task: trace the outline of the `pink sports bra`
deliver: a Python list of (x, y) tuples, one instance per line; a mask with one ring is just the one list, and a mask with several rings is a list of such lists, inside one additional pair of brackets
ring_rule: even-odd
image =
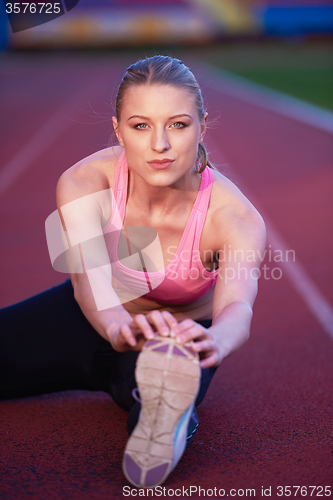
[[(148, 258), (149, 248), (144, 249), (138, 253), (119, 259), (118, 252), (118, 245), (125, 215), (127, 197), (128, 175), (128, 166), (124, 151), (118, 160), (113, 190), (112, 209), (112, 216), (104, 228), (103, 231), (112, 267), (112, 284), (119, 297), (125, 302), (143, 296), (148, 299), (170, 305), (186, 304), (194, 301), (206, 293), (216, 283), (218, 270), (210, 271), (206, 270), (201, 261), (199, 247), (201, 236), (207, 213), (213, 181), (213, 175), (208, 166), (203, 172), (199, 190), (180, 242), (177, 249), (169, 263), (163, 270), (148, 272), (145, 266)], [(159, 244), (154, 241), (149, 251), (154, 253)], [(128, 267), (129, 263), (136, 264), (132, 266), (143, 270), (134, 270)]]

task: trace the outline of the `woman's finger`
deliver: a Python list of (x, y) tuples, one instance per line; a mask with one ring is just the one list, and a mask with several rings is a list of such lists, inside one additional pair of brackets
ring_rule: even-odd
[(162, 311), (161, 313), (164, 319), (170, 330), (170, 335), (171, 337), (175, 337), (174, 329), (177, 327), (178, 323), (178, 322), (174, 316), (168, 311)]
[(195, 325), (196, 323), (195, 321), (189, 318), (186, 319), (178, 323), (178, 325), (175, 325), (174, 330), (176, 336), (179, 334)]
[(206, 340), (194, 342), (192, 342), (192, 349), (196, 352), (201, 353), (207, 351), (212, 351), (216, 350), (216, 342), (211, 339), (206, 339)]
[(161, 312), (162, 311), (153, 310), (155, 311), (152, 311), (146, 315), (147, 320), (156, 327), (158, 333), (162, 336), (169, 336), (170, 330), (169, 326), (166, 322)]
[(202, 340), (207, 337), (207, 329), (206, 329), (199, 324), (194, 322), (193, 323), (193, 324), (176, 335), (176, 338), (177, 342), (182, 343), (190, 342), (192, 340), (199, 339), (197, 340)]
[(124, 324), (120, 326), (119, 331), (120, 335), (122, 335), (123, 339), (131, 346), (133, 347), (136, 346), (136, 339), (132, 331), (132, 330), (128, 324)]
[(142, 314), (139, 314), (134, 317), (132, 324), (131, 322), (131, 326), (136, 326), (140, 332), (142, 332), (144, 336), (146, 339), (150, 339), (154, 338), (155, 335), (150, 323), (148, 321), (146, 315)]
[(220, 365), (221, 361), (217, 352), (213, 352), (209, 357), (205, 358), (200, 361), (200, 365), (202, 369), (207, 368), (213, 367), (217, 367)]

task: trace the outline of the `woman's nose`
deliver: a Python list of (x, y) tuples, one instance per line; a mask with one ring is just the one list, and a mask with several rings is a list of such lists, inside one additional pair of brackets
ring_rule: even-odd
[(168, 150), (170, 147), (170, 145), (167, 132), (163, 129), (162, 130), (158, 130), (153, 134), (151, 147), (154, 151), (161, 152)]

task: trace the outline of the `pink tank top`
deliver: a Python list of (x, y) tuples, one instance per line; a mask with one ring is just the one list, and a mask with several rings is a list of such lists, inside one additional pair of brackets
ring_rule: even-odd
[[(128, 178), (128, 167), (124, 151), (118, 160), (113, 190), (112, 211), (112, 217), (103, 229), (112, 268), (112, 285), (123, 301), (129, 301), (142, 296), (160, 303), (171, 305), (186, 304), (194, 301), (209, 291), (216, 281), (218, 270), (210, 271), (206, 270), (201, 261), (199, 247), (201, 236), (207, 213), (213, 181), (213, 175), (208, 166), (202, 173), (201, 185), (180, 242), (169, 263), (165, 268), (159, 271), (147, 272), (145, 265), (145, 251), (119, 260), (118, 253), (118, 244), (126, 209)], [(141, 271), (131, 269), (127, 266), (129, 262), (141, 265)]]

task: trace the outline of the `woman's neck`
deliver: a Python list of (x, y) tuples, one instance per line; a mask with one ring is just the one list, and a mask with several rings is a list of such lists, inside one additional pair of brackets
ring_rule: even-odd
[(174, 184), (170, 186), (152, 186), (134, 172), (129, 169), (128, 193), (127, 200), (141, 210), (148, 214), (157, 215), (170, 214), (175, 211), (178, 211), (180, 206), (194, 201), (200, 188), (201, 176), (197, 172), (189, 171), (188, 174), (180, 179)]

